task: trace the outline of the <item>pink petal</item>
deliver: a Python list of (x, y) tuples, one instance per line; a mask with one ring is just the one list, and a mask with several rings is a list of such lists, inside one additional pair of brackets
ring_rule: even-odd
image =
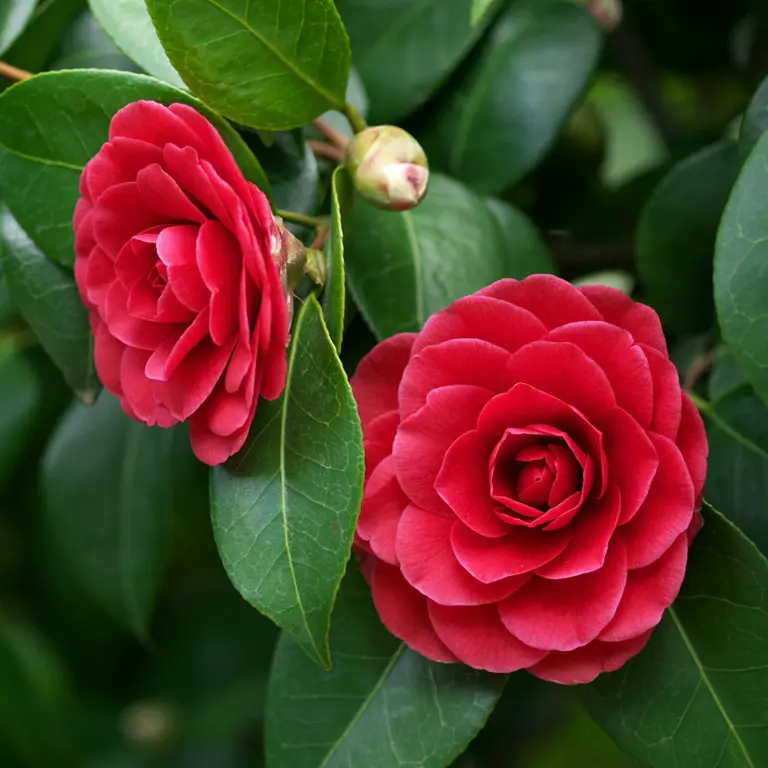
[(192, 146), (199, 150), (203, 150), (204, 144), (198, 134), (193, 130), (169, 108), (157, 102), (143, 100), (126, 105), (115, 114), (110, 124), (109, 138), (112, 142), (118, 137), (140, 140), (161, 147), (167, 143), (183, 146)]
[(144, 370), (150, 352), (129, 347), (124, 352), (121, 363), (121, 385), (124, 399), (130, 406), (135, 418), (150, 426), (170, 427), (177, 422), (172, 415), (155, 399), (155, 384), (144, 376)]
[(653, 377), (654, 389), (654, 412), (651, 430), (673, 440), (678, 432), (681, 416), (681, 405), (679, 376), (675, 367), (666, 356), (651, 348), (645, 346), (644, 351)]
[(573, 578), (554, 581), (536, 577), (499, 605), (500, 616), (506, 628), (525, 644), (545, 650), (568, 651), (585, 645), (595, 639), (615, 615), (626, 584), (627, 574), (626, 558), (621, 542), (615, 542), (610, 549), (604, 565), (600, 570)]
[(391, 455), (394, 441), (400, 421), (398, 410), (393, 410), (378, 417), (369, 423), (364, 433), (364, 446), (366, 469), (366, 478), (382, 460)]
[(123, 246), (133, 237), (157, 225), (167, 223), (167, 219), (149, 207), (140, 192), (135, 181), (110, 187), (101, 196), (97, 205), (91, 213), (91, 217), (95, 239), (109, 257), (115, 259)]
[(676, 438), (676, 443), (684, 459), (690, 473), (694, 488), (694, 494), (698, 505), (703, 489), (706, 476), (708, 449), (706, 434), (701, 416), (687, 395), (682, 393), (681, 423)]
[(122, 396), (121, 374), (122, 357), (127, 347), (112, 335), (105, 324), (100, 322), (96, 328), (94, 336), (94, 357), (95, 367), (101, 382), (107, 390), (118, 397)]
[(237, 453), (243, 446), (248, 436), (249, 428), (255, 412), (251, 412), (249, 419), (242, 429), (230, 436), (224, 437), (215, 434), (210, 430), (207, 420), (207, 415), (203, 409), (192, 414), (189, 420), (190, 428), (190, 443), (195, 456), (202, 462), (211, 466), (215, 466), (224, 462), (231, 456)]
[(183, 326), (175, 324), (156, 323), (132, 317), (129, 313), (127, 304), (128, 300), (127, 292), (120, 282), (114, 281), (108, 290), (102, 310), (102, 318), (107, 325), (111, 334), (128, 346), (148, 350), (153, 350), (178, 333)]
[(197, 244), (196, 256), (200, 275), (211, 294), (210, 313), (210, 333), (214, 343), (222, 345), (236, 332), (238, 317), (238, 291), (240, 274), (242, 267), (242, 259), (237, 241), (218, 221), (207, 221), (200, 229)]
[(496, 606), (444, 606), (429, 601), (429, 617), (437, 635), (460, 661), (471, 667), (497, 673), (507, 673), (527, 668), (544, 658), (548, 652), (527, 647), (508, 632), (499, 618)]
[(196, 251), (200, 228), (194, 225), (167, 226), (158, 236), (157, 243), (158, 257), (167, 268), (169, 285), (179, 300), (197, 314), (210, 305), (210, 293), (200, 275), (196, 259)]
[(457, 561), (451, 547), (450, 535), (454, 520), (419, 509), (411, 505), (407, 507), (401, 518), (397, 534), (396, 551), (402, 573), (406, 580), (420, 592), (436, 602), (445, 605), (476, 605), (497, 602), (521, 587), (527, 580), (528, 576), (514, 577), (486, 585), (473, 578)]
[(138, 190), (144, 201), (150, 208), (165, 219), (180, 222), (193, 222), (201, 225), (206, 219), (203, 213), (194, 205), (172, 177), (158, 163), (142, 169), (137, 175), (136, 180)]

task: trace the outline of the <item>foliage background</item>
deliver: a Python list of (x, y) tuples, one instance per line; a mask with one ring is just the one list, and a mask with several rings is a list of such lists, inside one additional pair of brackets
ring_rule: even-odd
[[(376, 4), (360, 0), (337, 1), (352, 38), (354, 75), (348, 96), (375, 121), (396, 121), (422, 140), (436, 169), (441, 171), (420, 214), (439, 234), (425, 257), (436, 261), (452, 242), (482, 243), (483, 262), (470, 265), (471, 277), (482, 285), (502, 273), (555, 270), (568, 279), (611, 283), (652, 304), (660, 312), (681, 377), (713, 401), (708, 500), (738, 522), (765, 552), (766, 444), (768, 417), (715, 328), (711, 277), (715, 232), (738, 169), (734, 156), (750, 148), (735, 144), (741, 118), (767, 71), (768, 6), (761, 0), (626, 0), (624, 22), (603, 44), (581, 19), (555, 33), (544, 24), (533, 45), (510, 53), (505, 47), (502, 1), (473, 33), (469, 26), (469, 0), (378, 4), (378, 13), (399, 14), (400, 33), (377, 41)], [(39, 348), (4, 282), (0, 283), (0, 766), (38, 766), (236, 768), (262, 764), (265, 694), (278, 630), (240, 598), (227, 579), (212, 538), (205, 470), (191, 458), (183, 430), (177, 429), (145, 446), (126, 477), (121, 446), (137, 438), (109, 401), (101, 405), (99, 428), (82, 463), (91, 473), (92, 497), (46, 499), (43, 478), (53, 450), (68, 451), (61, 423), (75, 429), (80, 411), (58, 369)], [(534, 768), (634, 765), (589, 718), (573, 691), (515, 675), (485, 729), (455, 765)], [(69, 545), (98, 541), (100, 512), (139, 490), (157, 494), (166, 513), (161, 586), (147, 631), (139, 609), (133, 632), (103, 609), (76, 571)], [(29, 71), (94, 68), (140, 71), (113, 43), (95, 19), (110, 3), (75, 0), (40, 0), (21, 35), (0, 0), (0, 59)], [(280, 133), (268, 148), (254, 132), (242, 132), (268, 173), (278, 207), (308, 212), (327, 211), (331, 166), (312, 157), (297, 133)], [(382, 213), (363, 209), (345, 241), (353, 287), (365, 283), (372, 253), (396, 252), (400, 233), (376, 229)], [(356, 296), (374, 330), (385, 337), (439, 307), (439, 293), (411, 312), (408, 291)], [(494, 238), (451, 212), (451, 204), (466, 194), (451, 177), (461, 179), (481, 195), (494, 194), (526, 214), (536, 228), (508, 213)], [(496, 99), (514, 127), (483, 121), (475, 73), (487, 63), (509, 70)], [(360, 311), (348, 317), (342, 360), (349, 374), (375, 340)], [(531, 98), (523, 77), (551, 66), (555, 87), (574, 78), (558, 106)], [(35, 259), (34, 248), (5, 215), (2, 247)], [(517, 171), (498, 178), (499, 156), (519, 158)], [(467, 98), (474, 99), (481, 119), (469, 123), (462, 117)], [(158, 487), (150, 477), (158, 463), (167, 469), (168, 488)], [(490, 215), (480, 198), (471, 198), (478, 219)], [(393, 70), (410, 88), (390, 89)], [(458, 271), (444, 278), (461, 284), (468, 276)], [(58, 289), (41, 284), (39, 299)], [(515, 248), (512, 262), (505, 257), (512, 236)]]

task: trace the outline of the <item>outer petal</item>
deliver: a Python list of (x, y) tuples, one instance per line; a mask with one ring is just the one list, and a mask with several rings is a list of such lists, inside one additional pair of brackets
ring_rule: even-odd
[(603, 568), (592, 573), (568, 579), (553, 581), (535, 578), (499, 605), (500, 616), (507, 629), (525, 644), (546, 650), (569, 651), (585, 645), (595, 639), (614, 617), (624, 590), (627, 576), (626, 557), (620, 542), (616, 542), (611, 548)]
[(508, 673), (529, 667), (545, 657), (548, 652), (528, 647), (511, 635), (502, 624), (495, 606), (444, 606), (428, 601), (429, 615), (433, 627), (438, 636), (460, 661), (476, 669), (481, 669), (496, 673)]
[(690, 475), (680, 452), (671, 440), (651, 433), (651, 438), (659, 455), (659, 467), (646, 500), (635, 516), (617, 531), (626, 545), (628, 565), (630, 569), (642, 568), (656, 561), (689, 526), (693, 517), (695, 501), (693, 486)]
[(651, 427), (654, 405), (654, 388), (647, 358), (628, 332), (608, 323), (591, 321), (574, 323), (556, 328), (549, 333), (545, 340), (574, 343), (602, 368), (616, 396), (617, 404), (633, 416), (644, 429)]
[(611, 622), (600, 635), (601, 640), (616, 642), (625, 640), (644, 634), (659, 623), (665, 610), (672, 604), (679, 592), (684, 578), (688, 551), (687, 536), (683, 533), (660, 559), (644, 568), (635, 570), (629, 572), (625, 591), (616, 614)]
[(584, 286), (579, 289), (589, 300), (606, 321), (630, 332), (636, 341), (651, 346), (666, 356), (667, 348), (661, 323), (656, 312), (646, 305), (636, 302), (619, 290), (604, 286)]
[(602, 320), (600, 314), (582, 294), (579, 290), (565, 280), (551, 275), (533, 275), (521, 281), (509, 279), (500, 280), (487, 288), (480, 291), (480, 295), (489, 296), (507, 301), (528, 310), (542, 321), (547, 328), (551, 329), (569, 323), (590, 320)]
[(397, 568), (375, 560), (371, 569), (371, 586), (375, 606), (381, 620), (391, 633), (402, 640), (410, 647), (433, 661), (446, 662), (454, 662), (458, 660), (438, 637), (431, 624), (427, 609), (427, 599), (406, 582)]
[(643, 350), (648, 361), (653, 378), (654, 386), (654, 412), (651, 430), (668, 438), (674, 439), (679, 427), (681, 415), (681, 406), (679, 377), (675, 367), (666, 356), (651, 348), (645, 346)]
[(708, 449), (707, 437), (702, 419), (696, 408), (686, 394), (682, 393), (681, 421), (676, 439), (676, 443), (684, 459), (690, 473), (694, 487), (694, 494), (698, 505), (702, 493), (706, 476)]
[(94, 333), (94, 360), (97, 373), (102, 384), (113, 394), (117, 396), (122, 396), (121, 373), (122, 357), (126, 349), (124, 344), (111, 335), (106, 325), (99, 321)]
[(361, 360), (350, 382), (357, 404), (364, 430), (369, 422), (384, 413), (398, 408), (398, 390), (403, 372), (408, 362), (416, 335), (412, 333), (404, 333), (392, 337), (379, 344)]
[(505, 366), (511, 356), (508, 351), (484, 341), (473, 339), (454, 339), (429, 347), (411, 359), (403, 374), (399, 390), (400, 414), (404, 420), (423, 406), (432, 390), (451, 385), (471, 385), (497, 392), (505, 391), (512, 382), (505, 372)]
[(402, 515), (398, 529), (396, 551), (403, 575), (408, 582), (420, 592), (436, 602), (446, 605), (477, 605), (497, 602), (511, 594), (527, 581), (527, 576), (510, 578), (488, 585), (479, 582), (460, 566), (451, 548), (450, 536), (453, 520), (420, 509), (410, 505)]
[(504, 301), (485, 296), (475, 294), (457, 300), (447, 308), (434, 314), (427, 320), (414, 345), (413, 355), (417, 355), (427, 347), (452, 339), (480, 339), (513, 352), (528, 343), (542, 338), (546, 333), (546, 328), (538, 318), (529, 311)]
[(643, 635), (623, 642), (609, 643), (596, 640), (588, 645), (570, 652), (562, 653), (552, 652), (542, 661), (527, 670), (543, 680), (566, 685), (590, 683), (601, 673), (615, 671), (643, 649), (650, 638), (650, 631)]
[(393, 454), (397, 476), (404, 491), (415, 505), (437, 512), (451, 513), (435, 489), (435, 482), (448, 449), (459, 436), (475, 427), (479, 413), (493, 395), (489, 390), (467, 385), (454, 385), (431, 391), (424, 406), (400, 424), (393, 446)]
[(366, 470), (366, 478), (370, 475), (382, 460), (391, 455), (393, 443), (400, 423), (399, 411), (393, 410), (380, 416), (369, 422), (364, 434), (364, 446)]
[(537, 575), (549, 579), (564, 579), (578, 576), (596, 571), (603, 566), (610, 542), (617, 526), (621, 509), (621, 497), (617, 484), (611, 483), (602, 499), (586, 503), (569, 527), (571, 539), (564, 552), (549, 563), (537, 569)]
[(451, 544), (455, 555), (460, 564), (473, 576), (481, 582), (489, 584), (513, 576), (528, 574), (556, 558), (568, 545), (570, 538), (570, 531), (562, 529), (555, 531), (544, 531), (519, 527), (511, 528), (508, 534), (501, 538), (487, 538), (474, 532), (460, 521), (456, 521), (451, 533)]

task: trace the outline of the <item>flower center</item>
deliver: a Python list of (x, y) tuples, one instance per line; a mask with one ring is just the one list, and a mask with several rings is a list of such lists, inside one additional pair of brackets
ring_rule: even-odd
[(548, 507), (548, 500), (555, 476), (543, 458), (537, 461), (525, 462), (518, 461), (519, 468), (516, 475), (515, 484), (516, 495), (519, 500), (534, 507), (544, 508)]

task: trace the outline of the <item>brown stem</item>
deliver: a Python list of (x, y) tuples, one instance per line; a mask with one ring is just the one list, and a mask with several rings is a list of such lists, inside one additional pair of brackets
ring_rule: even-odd
[(322, 250), (326, 240), (329, 233), (329, 226), (323, 226), (318, 228), (316, 234), (315, 238), (309, 247), (316, 250)]
[(344, 161), (345, 154), (344, 150), (339, 147), (320, 141), (313, 140), (309, 139), (307, 143), (314, 154), (318, 157), (322, 157), (333, 161), (340, 164)]
[(716, 359), (716, 354), (715, 350), (708, 350), (694, 360), (686, 374), (685, 379), (682, 387), (688, 392), (692, 391), (700, 378), (712, 368)]
[(0, 60), (0, 76), (4, 77), (15, 82), (19, 82), (32, 77), (32, 73), (22, 70)]
[(313, 122), (316, 128), (330, 141), (341, 149), (346, 149), (348, 142), (347, 137), (321, 118), (317, 118)]

